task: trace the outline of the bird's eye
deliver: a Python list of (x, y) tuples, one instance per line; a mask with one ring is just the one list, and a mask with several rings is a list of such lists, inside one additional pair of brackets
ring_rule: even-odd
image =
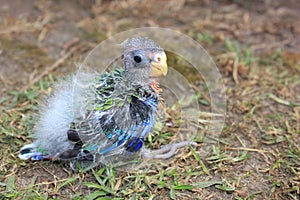
[(136, 63), (140, 63), (142, 60), (141, 56), (134, 56), (134, 58), (133, 58)]

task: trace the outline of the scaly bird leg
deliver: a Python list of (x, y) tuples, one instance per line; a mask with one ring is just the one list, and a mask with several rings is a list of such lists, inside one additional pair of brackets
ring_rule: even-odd
[(172, 144), (165, 145), (160, 148), (161, 149), (155, 150), (143, 149), (141, 153), (142, 153), (142, 157), (146, 158), (155, 159), (167, 159), (175, 155), (176, 150), (183, 147), (190, 145), (196, 147), (199, 145), (195, 142), (189, 141), (185, 141), (181, 142)]

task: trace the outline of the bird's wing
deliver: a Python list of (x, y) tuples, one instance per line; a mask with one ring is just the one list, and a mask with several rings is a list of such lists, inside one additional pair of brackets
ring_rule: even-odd
[[(148, 135), (154, 125), (159, 98), (159, 95), (149, 86), (139, 86), (131, 88), (123, 82), (124, 76), (124, 70), (117, 69), (110, 73), (106, 73), (100, 76), (95, 82), (93, 89), (95, 93), (95, 99), (86, 105), (91, 105), (87, 110), (85, 117), (76, 120), (68, 134), (70, 140), (79, 144), (74, 146), (73, 155), (75, 155), (74, 152), (81, 152), (80, 155), (87, 156), (87, 154), (112, 155), (137, 152), (142, 147), (144, 138)], [(87, 153), (82, 153), (84, 151)]]

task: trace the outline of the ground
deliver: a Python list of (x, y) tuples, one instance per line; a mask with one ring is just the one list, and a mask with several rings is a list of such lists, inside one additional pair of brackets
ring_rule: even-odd
[[(161, 199), (300, 199), (300, 43), (300, 3), (296, 0), (265, 1), (229, 0), (214, 1), (202, 0), (138, 1), (134, 0), (122, 1), (37, 1), (33, 0), (21, 1), (12, 0), (8, 1), (0, 0), (0, 107), (1, 111), (0, 124), (1, 157), (0, 168), (0, 199)], [(185, 148), (167, 162), (157, 163), (145, 172), (123, 171), (105, 168), (84, 173), (73, 173), (62, 163), (46, 161), (38, 162), (22, 161), (16, 155), (21, 146), (30, 142), (40, 99), (52, 92), (56, 80), (76, 70), (76, 63), (80, 63), (94, 46), (111, 35), (131, 28), (155, 26), (172, 28), (190, 36), (199, 42), (215, 60), (226, 87), (227, 105), (226, 124), (214, 147), (205, 156), (201, 155), (201, 148)], [(209, 97), (201, 99), (203, 108), (209, 106)], [(159, 146), (165, 141), (158, 138), (154, 144)], [(195, 87), (202, 91), (201, 82), (195, 83)], [(181, 64), (174, 59), (169, 61)]]

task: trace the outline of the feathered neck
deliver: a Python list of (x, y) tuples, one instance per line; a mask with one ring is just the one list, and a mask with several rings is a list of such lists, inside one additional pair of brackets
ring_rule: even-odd
[(125, 74), (125, 80), (134, 87), (136, 88), (139, 87), (148, 87), (152, 88), (155, 93), (160, 94), (162, 91), (162, 89), (160, 88), (158, 80), (151, 78), (141, 78), (141, 76), (134, 77), (132, 76), (126, 76)]
[(132, 70), (130, 71), (125, 70), (125, 79), (130, 82), (136, 85), (138, 84), (142, 85), (149, 84), (151, 82), (152, 82), (149, 77), (150, 71), (149, 72), (145, 70), (139, 70), (141, 69), (134, 70), (130, 69)]

